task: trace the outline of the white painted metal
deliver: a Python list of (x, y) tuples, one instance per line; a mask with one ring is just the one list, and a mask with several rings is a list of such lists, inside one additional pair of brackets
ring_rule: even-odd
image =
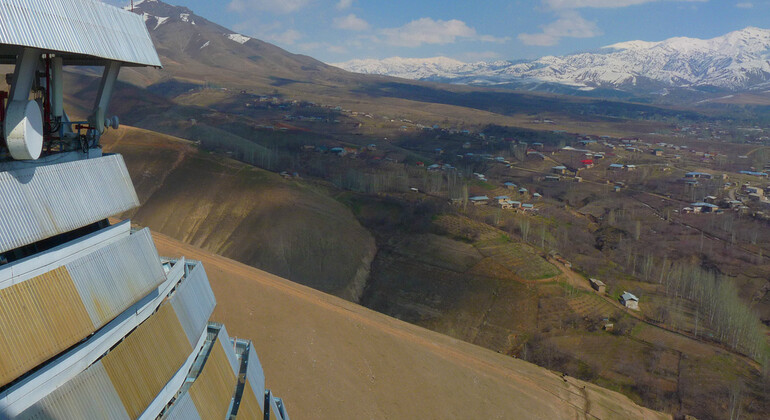
[(6, 113), (6, 119), (4, 123), (4, 134), (8, 148), (11, 157), (17, 160), (35, 160), (39, 158), (42, 152), (43, 144), (43, 127), (42, 114), (39, 104), (33, 100), (28, 101), (10, 101)]
[(270, 391), (267, 391), (267, 398), (269, 402), (269, 413), (273, 416), (278, 420), (284, 420), (281, 411), (278, 406), (275, 398)]
[(68, 56), (89, 56), (106, 60), (119, 61), (128, 65), (151, 66), (161, 67), (160, 61), (142, 17), (133, 13), (93, 0), (0, 0), (0, 44), (39, 48), (44, 51), (61, 52), (66, 60)]
[(130, 221), (126, 220), (117, 224), (26, 258), (4, 265), (0, 270), (0, 290), (22, 282), (39, 275), (57, 268), (108, 245), (129, 236), (130, 232)]
[(189, 274), (187, 279), (178, 288), (171, 302), (178, 317), (192, 345), (197, 340), (202, 331), (206, 330), (207, 322), (216, 304), (215, 298), (202, 264), (198, 261), (195, 266)]
[(56, 56), (51, 61), (51, 113), (54, 118), (61, 118), (63, 114), (63, 61), (62, 57)]
[(40, 51), (33, 48), (24, 48), (19, 56), (13, 76), (3, 129), (4, 136), (10, 153), (13, 158), (19, 160), (34, 160), (38, 158), (42, 151), (43, 133), (42, 116), (39, 105), (33, 101), (29, 101), (29, 96), (34, 83), (36, 71), (40, 60)]
[(0, 172), (0, 220), (0, 253), (82, 227), (138, 206), (139, 202), (123, 159), (120, 155), (107, 155), (99, 158)]
[(130, 418), (114, 386), (101, 362), (97, 362), (86, 370), (59, 388), (40, 400), (17, 417), (18, 420), (80, 419), (95, 419), (126, 420)]
[(24, 48), (18, 56), (12, 80), (11, 87), (9, 94), (9, 102), (15, 101), (18, 102), (26, 102), (28, 99), (35, 80), (35, 73), (39, 64), (42, 52), (34, 48)]
[(151, 316), (177, 284), (183, 276), (185, 262), (182, 258), (171, 270), (167, 275), (167, 280), (157, 289), (129, 308), (79, 346), (65, 353), (55, 361), (45, 365), (18, 383), (0, 393), (0, 420), (13, 419), (38, 401), (68, 382), (99, 359), (112, 347), (141, 323)]
[(256, 352), (253, 347), (253, 343), (249, 345), (246, 377), (250, 384), (259, 404), (261, 411), (265, 411), (264, 403), (265, 389), (265, 377), (264, 372)]
[(185, 392), (182, 396), (181, 395), (169, 413), (164, 419), (169, 420), (202, 420), (193, 401), (189, 393)]
[(218, 334), (218, 340), (221, 345), (230, 364), (234, 374), (237, 377), (239, 374), (240, 368), (240, 364), (234, 350), (233, 345), (224, 325), (222, 325)]
[(149, 230), (146, 228), (129, 236), (65, 265), (76, 287), (86, 309), (95, 327), (99, 328), (160, 285), (165, 279), (165, 274), (161, 264)]
[(106, 64), (104, 69), (92, 114), (88, 119), (100, 134), (104, 132), (105, 126), (105, 120), (107, 113), (109, 103), (115, 83), (119, 74), (121, 63), (112, 61)]

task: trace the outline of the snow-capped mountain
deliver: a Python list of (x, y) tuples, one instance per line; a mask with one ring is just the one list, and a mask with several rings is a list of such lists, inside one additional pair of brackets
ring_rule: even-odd
[(597, 51), (561, 56), (547, 56), (536, 60), (513, 62), (509, 61), (466, 63), (443, 57), (420, 59), (389, 58), (382, 60), (354, 60), (333, 65), (358, 73), (387, 75), (413, 79), (477, 85), (555, 83), (585, 90), (601, 87), (625, 90), (658, 90), (671, 87), (696, 87), (711, 86), (731, 90), (746, 90), (770, 85), (770, 30), (751, 27), (708, 40), (680, 37), (657, 42), (635, 41), (624, 42), (604, 47)]

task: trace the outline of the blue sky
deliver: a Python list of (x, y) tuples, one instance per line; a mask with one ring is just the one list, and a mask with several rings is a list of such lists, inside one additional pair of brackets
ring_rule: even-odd
[[(241, 33), (273, 43), (292, 52), (306, 54), (326, 62), (339, 62), (355, 58), (416, 57), (446, 56), (464, 61), (531, 58), (590, 50), (614, 43), (636, 39), (655, 41), (677, 36), (710, 38), (749, 26), (770, 28), (770, 0), (524, 0), (488, 0), (484, 1), (456, 0), (164, 0), (169, 3), (188, 7), (201, 16)], [(107, 0), (113, 3), (127, 4), (128, 0)]]

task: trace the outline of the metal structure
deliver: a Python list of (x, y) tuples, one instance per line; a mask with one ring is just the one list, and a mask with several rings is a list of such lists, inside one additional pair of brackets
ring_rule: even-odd
[[(106, 117), (112, 89), (122, 66), (161, 66), (141, 16), (92, 0), (0, 0), (0, 64), (14, 65), (8, 92), (0, 92), (0, 253), (0, 419), (253, 419), (268, 418), (289, 419), (282, 402), (266, 390), (264, 372), (251, 342), (231, 339), (223, 325), (208, 322), (216, 303), (202, 262), (160, 258), (148, 229), (132, 230), (128, 220), (111, 225), (109, 218), (137, 207), (139, 202), (122, 156), (103, 154), (98, 140), (107, 128), (117, 128), (117, 117)], [(102, 66), (103, 72), (97, 97), (87, 121), (71, 122), (63, 108), (63, 67), (71, 65)]]

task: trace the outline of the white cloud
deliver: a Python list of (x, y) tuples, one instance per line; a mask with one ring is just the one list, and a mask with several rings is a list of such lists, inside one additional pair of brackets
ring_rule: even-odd
[(336, 6), (337, 9), (340, 10), (344, 10), (349, 8), (352, 6), (353, 0), (339, 0), (339, 1)]
[[(551, 9), (556, 10), (587, 8), (619, 8), (648, 3), (657, 2), (663, 0), (543, 0), (544, 4)], [(669, 0), (672, 1), (695, 2), (705, 2), (709, 0)]]
[(549, 46), (557, 44), (561, 38), (567, 37), (574, 38), (591, 38), (602, 34), (602, 32), (597, 26), (595, 22), (587, 21), (575, 11), (569, 10), (561, 11), (559, 19), (546, 25), (541, 26), (542, 32), (533, 34), (523, 33), (518, 35), (518, 39), (526, 45)]
[(355, 31), (361, 31), (369, 29), (369, 24), (365, 20), (358, 17), (353, 14), (349, 14), (349, 15), (342, 17), (335, 18), (333, 21), (333, 26), (339, 29)]
[(297, 48), (303, 52), (310, 54), (317, 54), (319, 50), (323, 50), (328, 53), (339, 54), (346, 54), (350, 51), (346, 47), (342, 46), (335, 45), (327, 43), (317, 42), (310, 42), (308, 43), (297, 44)]
[(737, 8), (750, 9), (754, 7), (753, 3), (749, 2), (741, 2), (743, 3), (738, 3), (735, 5)]
[(488, 42), (504, 42), (508, 38), (498, 38), (487, 35), (478, 35), (475, 29), (468, 26), (465, 22), (455, 19), (446, 21), (440, 20), (434, 20), (430, 18), (422, 18), (408, 23), (400, 27), (394, 28), (388, 28), (381, 30), (381, 34), (384, 38), (384, 42), (394, 46), (413, 47), (417, 47), (424, 44), (447, 44), (456, 42), (458, 38), (473, 39)]
[(304, 7), (314, 0), (231, 0), (227, 7), (228, 10), (237, 12), (241, 12), (253, 10), (268, 11), (278, 13), (290, 13), (298, 10)]
[(280, 33), (268, 34), (264, 36), (264, 39), (270, 42), (286, 45), (292, 45), (297, 41), (302, 38), (302, 34), (294, 29), (289, 29), (285, 31)]

